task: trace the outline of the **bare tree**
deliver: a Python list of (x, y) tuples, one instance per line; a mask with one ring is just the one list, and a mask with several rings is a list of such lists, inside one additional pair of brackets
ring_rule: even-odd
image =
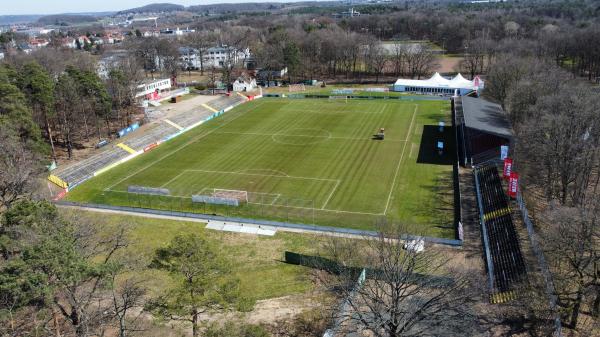
[(206, 57), (207, 49), (215, 45), (216, 38), (215, 34), (206, 31), (203, 31), (190, 34), (185, 38), (185, 43), (190, 47), (196, 49), (196, 57), (199, 59), (201, 75), (204, 75), (205, 66), (204, 65), (204, 58)]
[(112, 309), (116, 320), (119, 333), (119, 337), (124, 337), (132, 335), (138, 332), (144, 331), (141, 325), (139, 318), (143, 312), (143, 308), (145, 304), (145, 298), (147, 291), (144, 285), (144, 281), (132, 278), (128, 278), (118, 282), (117, 279), (120, 273), (113, 273), (111, 277), (111, 289)]
[(389, 61), (388, 56), (386, 51), (382, 45), (378, 40), (377, 42), (373, 43), (368, 46), (369, 51), (368, 55), (369, 59), (369, 63), (368, 64), (371, 69), (376, 75), (376, 82), (379, 83), (379, 78), (383, 73), (388, 62)]
[(545, 218), (551, 221), (548, 228), (544, 233), (544, 246), (552, 268), (558, 299), (558, 303), (564, 310), (564, 314), (568, 320), (568, 325), (574, 329), (578, 328), (579, 317), (586, 298), (586, 294), (592, 294), (597, 301), (598, 269), (600, 262), (600, 244), (599, 240), (600, 226), (600, 213), (597, 207), (570, 208), (558, 206), (551, 209)]
[(432, 72), (434, 68), (438, 65), (436, 56), (427, 48), (420, 44), (414, 44), (407, 46), (406, 57), (406, 62), (409, 73), (411, 77), (415, 77), (419, 78)]
[[(338, 325), (343, 327), (346, 333), (353, 331), (368, 331), (377, 337), (455, 335), (468, 335), (473, 327), (472, 316), (466, 304), (469, 298), (473, 299), (478, 296), (471, 291), (466, 276), (448, 267), (447, 259), (427, 248), (424, 252), (419, 252), (415, 249), (405, 249), (405, 233), (400, 229), (387, 226), (376, 238), (366, 238), (361, 241), (346, 239), (336, 239), (329, 242), (324, 249), (325, 256), (332, 261), (326, 267), (330, 272), (325, 282), (341, 297), (345, 304), (336, 316)], [(357, 281), (360, 269), (366, 268), (366, 280), (360, 285)]]
[(460, 68), (469, 74), (472, 80), (475, 76), (475, 75), (485, 73), (494, 54), (493, 47), (493, 42), (486, 38), (479, 38), (465, 41), (465, 52), (464, 57), (460, 64)]

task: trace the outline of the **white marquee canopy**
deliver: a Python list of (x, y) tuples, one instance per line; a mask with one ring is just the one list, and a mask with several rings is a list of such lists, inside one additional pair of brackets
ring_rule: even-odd
[(431, 78), (423, 80), (405, 79), (399, 79), (395, 82), (394, 87), (397, 91), (410, 91), (404, 88), (411, 87), (422, 88), (445, 89), (459, 89), (461, 92), (466, 90), (473, 91), (481, 90), (483, 87), (483, 82), (477, 75), (472, 81), (464, 78), (460, 73), (451, 79), (444, 78), (437, 71)]

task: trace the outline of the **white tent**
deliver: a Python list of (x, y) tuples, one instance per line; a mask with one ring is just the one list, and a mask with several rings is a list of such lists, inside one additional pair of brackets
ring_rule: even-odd
[(461, 96), (467, 94), (473, 91), (480, 91), (483, 87), (483, 81), (476, 77), (473, 81), (465, 79), (459, 72), (454, 78), (450, 79), (445, 78), (436, 72), (431, 78), (425, 80), (403, 79), (398, 79), (394, 85), (394, 91), (401, 91), (416, 92), (431, 93), (454, 94), (457, 89)]

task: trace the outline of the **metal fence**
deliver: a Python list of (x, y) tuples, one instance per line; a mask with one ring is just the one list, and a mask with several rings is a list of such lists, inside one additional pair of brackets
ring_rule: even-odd
[(340, 328), (344, 322), (344, 317), (349, 313), (351, 309), (351, 305), (350, 298), (355, 297), (358, 291), (363, 286), (366, 279), (366, 269), (362, 269), (361, 273), (360, 273), (358, 278), (354, 287), (348, 295), (348, 297), (344, 299), (339, 308), (338, 313), (339, 311), (338, 317), (333, 324), (332, 328), (326, 330), (323, 337), (335, 337), (339, 332)]
[[(198, 213), (191, 210), (187, 211), (179, 211), (163, 209), (147, 208), (141, 208), (133, 206), (116, 206), (103, 204), (85, 203), (81, 203), (61, 200), (55, 203), (59, 205), (117, 211), (142, 214), (148, 214), (166, 216), (172, 216), (205, 220), (243, 223), (247, 224), (262, 225), (281, 228), (318, 233), (325, 233), (341, 235), (348, 235), (366, 237), (370, 236), (374, 237), (378, 235), (377, 231), (317, 225), (260, 219), (241, 217), (234, 214), (224, 215), (219, 215), (207, 213)], [(463, 245), (461, 240), (422, 236), (410, 235), (406, 235), (402, 238), (410, 240), (422, 240), (429, 243), (459, 247)]]
[(540, 247), (536, 232), (535, 232), (532, 221), (530, 219), (526, 205), (522, 195), (519, 190), (517, 194), (517, 203), (521, 213), (523, 221), (526, 227), (532, 248), (533, 251), (538, 261), (546, 286), (546, 292), (549, 298), (551, 308), (555, 313), (554, 323), (555, 325), (555, 330), (554, 335), (557, 337), (562, 337), (562, 326), (560, 317), (557, 310), (557, 299), (551, 273), (550, 272), (549, 267), (545, 259), (543, 251)]

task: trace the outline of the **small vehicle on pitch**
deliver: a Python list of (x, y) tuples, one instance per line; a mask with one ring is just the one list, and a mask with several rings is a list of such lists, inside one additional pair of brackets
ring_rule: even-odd
[(376, 140), (384, 140), (385, 134), (385, 130), (384, 128), (380, 128), (379, 132), (377, 134), (373, 135), (373, 139)]

